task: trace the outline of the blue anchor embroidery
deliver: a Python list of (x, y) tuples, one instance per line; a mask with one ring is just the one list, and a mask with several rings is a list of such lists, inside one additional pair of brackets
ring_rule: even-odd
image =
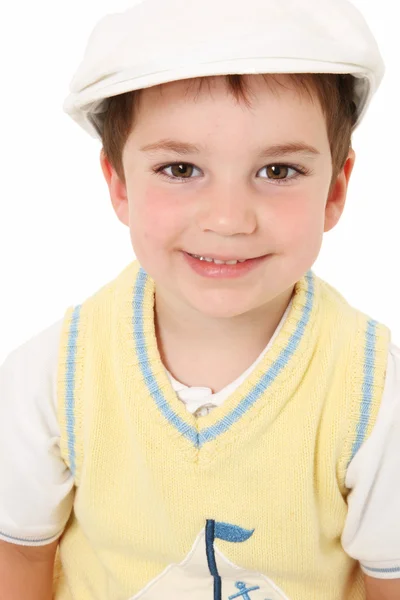
[(235, 585), (240, 591), (239, 593), (229, 596), (229, 600), (233, 600), (241, 597), (245, 600), (251, 600), (250, 597), (249, 592), (254, 591), (261, 588), (258, 587), (260, 586), (256, 586), (251, 588), (246, 588), (246, 584), (242, 582), (236, 582)]

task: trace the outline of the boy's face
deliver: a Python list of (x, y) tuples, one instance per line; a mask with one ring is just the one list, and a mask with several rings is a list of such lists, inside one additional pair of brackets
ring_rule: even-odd
[[(251, 107), (236, 102), (227, 89), (223, 78), (214, 79), (210, 90), (206, 84), (196, 95), (196, 89), (188, 91), (188, 81), (179, 81), (143, 90), (134, 127), (122, 152), (126, 184), (121, 182), (103, 154), (101, 160), (114, 208), (120, 220), (129, 227), (134, 251), (142, 266), (155, 281), (157, 292), (180, 310), (191, 309), (212, 317), (231, 317), (257, 310), (286, 296), (296, 283), (314, 263), (319, 253), (324, 232), (335, 226), (343, 211), (348, 183), (355, 159), (353, 149), (329, 197), (328, 193), (332, 175), (331, 156), (325, 121), (320, 105), (298, 95), (283, 74), (278, 77), (285, 86), (271, 91), (261, 76), (248, 76), (253, 95)], [(261, 151), (273, 145), (301, 142), (317, 149), (318, 154), (281, 154), (274, 156), (260, 156)], [(200, 146), (199, 152), (177, 153), (169, 149), (146, 151), (142, 147), (168, 139)], [(237, 259), (265, 258), (226, 267), (187, 256), (191, 254), (208, 258)], [(292, 167), (277, 167), (283, 163), (310, 171), (309, 175), (298, 175)], [(165, 164), (164, 175), (153, 172)]]

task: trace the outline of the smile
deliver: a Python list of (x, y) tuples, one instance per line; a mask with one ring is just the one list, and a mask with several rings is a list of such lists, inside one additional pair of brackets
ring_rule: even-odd
[(239, 258), (233, 258), (229, 256), (220, 256), (216, 257), (194, 254), (183, 251), (183, 255), (186, 263), (191, 270), (202, 277), (214, 279), (233, 279), (240, 278), (245, 276), (263, 264), (271, 258), (272, 254), (265, 255), (247, 259)]
[(189, 253), (192, 257), (197, 259), (201, 261), (204, 261), (217, 264), (223, 264), (234, 265), (238, 263), (241, 263), (246, 262), (247, 259), (238, 259), (222, 260), (210, 257), (206, 257), (194, 254)]

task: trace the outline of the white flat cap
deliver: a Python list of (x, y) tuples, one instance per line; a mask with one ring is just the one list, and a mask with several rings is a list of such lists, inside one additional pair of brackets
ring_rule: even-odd
[(98, 22), (90, 36), (80, 65), (70, 84), (70, 93), (65, 99), (63, 109), (90, 135), (100, 138), (102, 117), (107, 109), (107, 98), (130, 91), (182, 79), (204, 76), (230, 74), (286, 73), (348, 73), (356, 78), (354, 97), (357, 118), (354, 129), (359, 125), (384, 76), (385, 66), (376, 41), (364, 17), (355, 6), (346, 0), (137, 0), (127, 11), (107, 15)]

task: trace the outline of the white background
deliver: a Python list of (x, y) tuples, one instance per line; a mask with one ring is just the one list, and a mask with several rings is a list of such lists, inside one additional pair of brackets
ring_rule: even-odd
[[(113, 210), (99, 162), (101, 144), (82, 130), (61, 109), (70, 82), (82, 58), (88, 37), (97, 21), (106, 13), (122, 11), (130, 5), (129, 1), (103, 0), (56, 2), (48, 0), (22, 1), (2, 7), (0, 22), (0, 53), (1, 69), (0, 98), (2, 187), (0, 205), (0, 365), (9, 352), (63, 316), (67, 306), (79, 303), (117, 275), (134, 257), (127, 228), (119, 222)], [(339, 290), (350, 303), (392, 328), (394, 342), (400, 346), (399, 285), (400, 246), (399, 147), (400, 134), (398, 64), (400, 53), (398, 22), (393, 13), (394, 0), (354, 0), (354, 4), (362, 11), (379, 44), (386, 66), (386, 74), (364, 120), (352, 137), (357, 159), (350, 182), (345, 211), (338, 225), (325, 236), (321, 252), (313, 270)]]

